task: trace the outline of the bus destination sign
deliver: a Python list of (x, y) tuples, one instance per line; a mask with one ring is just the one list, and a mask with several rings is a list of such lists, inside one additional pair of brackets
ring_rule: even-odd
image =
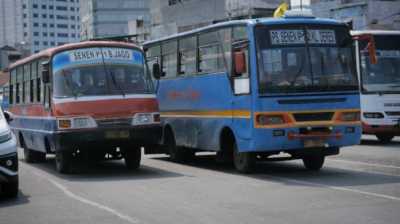
[[(285, 29), (283, 30), (271, 30), (270, 33), (271, 45), (290, 45), (305, 44), (305, 39), (304, 30), (300, 29), (293, 29), (289, 30)], [(310, 44), (333, 45), (337, 44), (336, 43), (335, 31), (326, 29), (322, 30), (310, 29), (307, 32), (307, 42)]]

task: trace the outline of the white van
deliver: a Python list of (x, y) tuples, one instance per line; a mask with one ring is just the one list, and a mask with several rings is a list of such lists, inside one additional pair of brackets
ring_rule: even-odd
[(18, 178), (18, 159), (17, 152), (16, 139), (14, 135), (11, 131), (8, 124), (12, 119), (12, 113), (4, 112), (0, 107), (0, 195), (8, 197), (16, 197), (18, 194), (18, 187), (19, 183)]

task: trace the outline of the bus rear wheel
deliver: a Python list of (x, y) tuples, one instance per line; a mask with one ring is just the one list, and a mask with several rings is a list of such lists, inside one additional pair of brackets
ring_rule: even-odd
[(71, 152), (67, 151), (57, 151), (55, 156), (56, 170), (60, 173), (67, 174), (71, 172), (72, 154)]
[(182, 162), (186, 161), (190, 159), (190, 157), (194, 157), (194, 151), (189, 149), (187, 150), (186, 150), (183, 148), (176, 146), (175, 138), (173, 133), (169, 130), (168, 129), (165, 135), (164, 144), (166, 148), (166, 150), (169, 155), (171, 160), (175, 162)]
[(135, 170), (139, 168), (140, 167), (141, 157), (141, 149), (139, 146), (135, 146), (135, 147), (123, 149), (124, 155), (124, 159), (126, 167), (130, 170)]
[(317, 171), (321, 169), (323, 165), (325, 160), (325, 156), (322, 154), (316, 154), (314, 155), (307, 155), (302, 158), (304, 166), (309, 170)]
[(239, 152), (237, 147), (236, 143), (233, 143), (233, 160), (236, 170), (242, 173), (249, 173), (253, 172), (255, 166), (256, 160), (256, 158), (254, 154), (250, 152)]
[(24, 160), (28, 163), (37, 163), (44, 162), (46, 159), (46, 153), (41, 152), (30, 149), (25, 146), (24, 145), (23, 151), (24, 149)]
[(391, 141), (394, 137), (394, 135), (381, 134), (377, 134), (376, 136), (380, 142), (386, 144), (391, 142)]

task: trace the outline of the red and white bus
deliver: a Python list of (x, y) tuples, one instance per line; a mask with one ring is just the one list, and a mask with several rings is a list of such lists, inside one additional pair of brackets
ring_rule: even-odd
[(135, 45), (129, 43), (106, 41), (90, 41), (65, 45), (40, 52), (22, 60), (18, 61), (10, 66), (9, 110), (15, 115), (11, 127), (17, 137), (19, 144), (24, 150), (24, 154), (26, 162), (40, 162), (45, 160), (46, 154), (55, 153), (57, 171), (64, 173), (70, 172), (76, 161), (99, 161), (105, 159), (120, 159), (124, 158), (126, 166), (131, 169), (137, 169), (140, 165), (142, 147), (149, 147), (154, 143), (158, 142), (161, 134), (160, 129), (160, 115), (152, 81), (145, 64), (142, 50)]

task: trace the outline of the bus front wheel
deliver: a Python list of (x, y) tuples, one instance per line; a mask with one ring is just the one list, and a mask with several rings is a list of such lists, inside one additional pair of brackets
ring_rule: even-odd
[(18, 176), (17, 175), (14, 179), (9, 182), (5, 183), (2, 187), (2, 192), (5, 197), (10, 198), (14, 198), (18, 196), (18, 192), (19, 186)]
[(317, 154), (315, 155), (308, 155), (302, 158), (304, 166), (309, 170), (317, 171), (321, 169), (323, 165), (325, 160), (325, 156), (322, 154)]
[(71, 172), (72, 155), (72, 153), (68, 151), (57, 151), (55, 156), (56, 168), (59, 173), (63, 173), (66, 174)]
[(242, 173), (251, 173), (254, 169), (256, 161), (256, 158), (254, 154), (250, 152), (240, 152), (238, 151), (236, 143), (233, 143), (233, 159), (236, 170)]
[(139, 168), (140, 167), (141, 157), (141, 148), (137, 146), (130, 148), (124, 150), (124, 159), (126, 167), (130, 170), (135, 170)]
[(394, 137), (394, 135), (381, 134), (377, 134), (376, 136), (381, 143), (390, 143), (391, 141)]

